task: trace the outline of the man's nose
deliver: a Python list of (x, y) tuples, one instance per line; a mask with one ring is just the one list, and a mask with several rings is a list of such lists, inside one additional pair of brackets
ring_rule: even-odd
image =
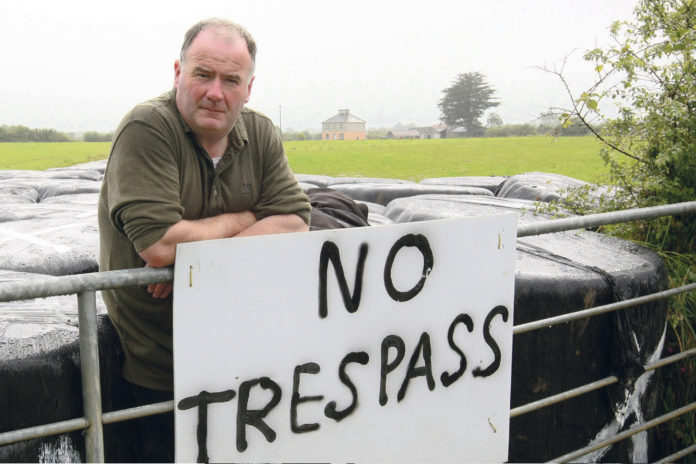
[(207, 90), (206, 96), (211, 100), (215, 101), (219, 101), (223, 99), (223, 93), (222, 84), (221, 80), (216, 78), (211, 80)]

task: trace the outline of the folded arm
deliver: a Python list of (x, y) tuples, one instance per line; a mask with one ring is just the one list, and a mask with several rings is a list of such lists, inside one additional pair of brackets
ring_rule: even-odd
[(181, 220), (170, 227), (162, 238), (150, 246), (139, 252), (140, 255), (149, 267), (163, 267), (173, 264), (175, 259), (176, 247), (179, 243), (234, 237), (242, 231), (256, 223), (255, 215), (248, 211), (237, 213), (226, 213), (216, 216), (195, 220)]
[[(145, 262), (147, 267), (164, 267), (174, 263), (177, 243), (223, 238), (307, 231), (310, 229), (301, 217), (293, 214), (270, 216), (257, 221), (253, 213), (247, 211), (239, 213), (227, 213), (217, 216), (196, 220), (181, 220), (169, 228), (161, 239), (139, 253)], [(173, 288), (171, 283), (149, 285), (148, 290), (154, 298), (167, 298), (171, 293)]]
[(309, 227), (299, 215), (291, 214), (277, 215), (269, 216), (256, 222), (238, 233), (236, 237), (283, 233), (300, 232), (304, 232), (309, 231)]

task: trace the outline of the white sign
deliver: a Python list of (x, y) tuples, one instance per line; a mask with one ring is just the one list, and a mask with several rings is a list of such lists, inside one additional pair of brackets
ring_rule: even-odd
[(174, 330), (176, 461), (279, 462), (418, 462), (507, 461), (509, 423), (516, 215), (508, 214), (416, 223), (189, 243), (178, 246), (175, 269)]

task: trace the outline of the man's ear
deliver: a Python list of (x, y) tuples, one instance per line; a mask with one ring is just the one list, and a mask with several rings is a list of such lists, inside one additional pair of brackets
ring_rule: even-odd
[(181, 64), (179, 60), (176, 60), (174, 64), (175, 75), (174, 78), (174, 89), (178, 89), (179, 80), (182, 68)]
[(249, 82), (248, 84), (247, 95), (245, 102), (246, 104), (249, 101), (253, 83), (255, 78), (255, 76), (253, 76)]

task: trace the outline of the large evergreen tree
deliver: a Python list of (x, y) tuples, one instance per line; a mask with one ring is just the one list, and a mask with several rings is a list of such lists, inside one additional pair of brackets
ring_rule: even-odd
[(452, 85), (442, 91), (444, 95), (438, 104), (441, 114), (441, 120), (449, 126), (463, 126), (466, 130), (468, 136), (477, 136), (483, 134), (483, 126), (480, 120), (486, 110), (501, 104), (494, 99), (495, 91), (486, 81), (485, 76), (479, 72), (471, 72), (458, 75)]

